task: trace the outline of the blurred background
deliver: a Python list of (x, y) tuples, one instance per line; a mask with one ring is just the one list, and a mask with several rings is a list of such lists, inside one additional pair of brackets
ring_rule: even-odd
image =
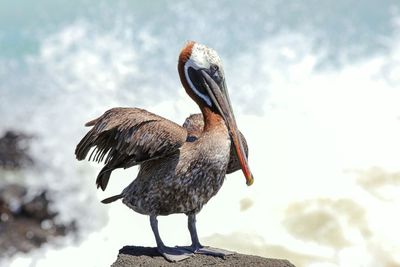
[[(400, 266), (400, 103), (400, 2), (387, 0), (221, 1), (35, 0), (14, 1), (0, 0), (0, 266), (109, 266), (116, 258), (119, 249), (126, 245), (155, 246), (148, 218), (135, 213), (120, 203), (102, 205), (99, 200), (120, 192), (136, 176), (137, 168), (114, 172), (107, 192), (97, 192), (94, 181), (101, 165), (75, 161), (74, 148), (86, 131), (83, 124), (115, 106), (138, 106), (180, 123), (191, 113), (197, 113), (198, 109), (181, 87), (176, 68), (178, 53), (187, 40), (195, 40), (217, 50), (224, 63), (227, 83), (238, 124), (248, 141), (250, 149), (249, 161), (256, 182), (249, 188), (240, 172), (228, 176), (222, 189), (204, 208), (198, 217), (198, 230), (202, 243), (250, 254), (287, 259), (299, 267), (324, 266)], [(190, 244), (184, 214), (160, 218), (160, 231), (167, 245)]]

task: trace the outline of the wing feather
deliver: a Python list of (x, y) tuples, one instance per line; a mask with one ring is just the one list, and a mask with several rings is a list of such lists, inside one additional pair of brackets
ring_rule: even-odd
[(96, 182), (98, 186), (104, 190), (108, 182), (109, 177), (112, 171), (117, 168), (128, 168), (148, 160), (168, 155), (174, 152), (181, 147), (186, 140), (187, 136), (186, 129), (173, 122), (162, 117), (142, 109), (136, 108), (114, 108), (107, 111), (101, 116), (85, 124), (92, 127), (79, 143), (76, 148), (75, 153), (78, 160), (84, 160), (89, 154), (89, 160), (100, 162), (104, 161), (105, 166), (100, 173)]

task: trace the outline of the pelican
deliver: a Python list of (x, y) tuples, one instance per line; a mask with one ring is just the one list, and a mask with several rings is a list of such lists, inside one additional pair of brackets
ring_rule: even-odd
[[(96, 181), (97, 187), (105, 190), (112, 171), (118, 168), (128, 168), (135, 165), (140, 166), (137, 176), (120, 194), (104, 199), (102, 203), (110, 203), (119, 199), (130, 208), (139, 213), (150, 216), (150, 224), (156, 240), (158, 250), (168, 261), (180, 261), (197, 253), (218, 256), (223, 256), (233, 253), (225, 250), (203, 246), (199, 241), (196, 228), (196, 215), (202, 208), (220, 189), (227, 173), (242, 169), (248, 186), (254, 182), (247, 160), (247, 143), (238, 129), (231, 105), (226, 85), (222, 63), (217, 53), (207, 46), (191, 41), (185, 45), (179, 55), (178, 70), (181, 82), (186, 92), (199, 106), (201, 113), (189, 116), (182, 126), (160, 116), (139, 108), (112, 108), (99, 117), (84, 125), (92, 127), (76, 147), (75, 153), (78, 160), (83, 160), (90, 154), (89, 159), (99, 162), (104, 161), (105, 165), (99, 174)], [(183, 247), (166, 247), (159, 234), (157, 216), (183, 213), (188, 216), (188, 227), (191, 237), (192, 245)]]

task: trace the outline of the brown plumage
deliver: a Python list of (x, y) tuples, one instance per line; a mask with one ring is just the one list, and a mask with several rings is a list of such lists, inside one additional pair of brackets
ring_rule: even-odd
[[(100, 117), (87, 123), (92, 128), (77, 145), (75, 153), (78, 160), (84, 160), (92, 149), (89, 159), (99, 162), (104, 161), (105, 165), (96, 179), (97, 186), (105, 190), (112, 171), (118, 168), (128, 168), (135, 165), (141, 165), (137, 177), (119, 194), (103, 200), (102, 203), (109, 203), (122, 198), (124, 204), (141, 214), (150, 215), (150, 222), (156, 239), (158, 251), (171, 262), (181, 260), (195, 253), (202, 253), (220, 256), (229, 252), (200, 246), (195, 225), (195, 216), (201, 209), (220, 189), (227, 173), (242, 169), (249, 186), (254, 182), (247, 161), (247, 143), (243, 135), (238, 131), (227, 91), (221, 62), (215, 51), (203, 45), (191, 42), (184, 47), (179, 57), (178, 70), (182, 84), (188, 94), (199, 106), (203, 114), (195, 114), (188, 117), (182, 127), (175, 123), (145, 110), (137, 108), (114, 108), (107, 111)], [(174, 213), (184, 213), (188, 215), (188, 225), (192, 240), (192, 246), (183, 248), (169, 248), (164, 245), (159, 235), (156, 216), (161, 215), (168, 215)]]
[[(118, 168), (128, 168), (144, 162), (144, 161), (168, 155), (174, 152), (178, 149), (186, 142), (193, 142), (198, 139), (202, 133), (204, 126), (204, 122), (202, 114), (191, 114), (185, 121), (182, 127), (171, 121), (145, 110), (137, 108), (114, 108), (107, 111), (101, 116), (85, 124), (86, 127), (94, 126), (85, 136), (77, 146), (75, 153), (78, 160), (82, 160), (86, 158), (92, 147), (94, 147), (88, 159), (98, 162), (104, 161), (105, 165), (98, 175), (96, 181), (96, 185), (104, 191), (106, 188), (112, 171)], [(230, 174), (240, 169), (240, 165), (237, 158), (233, 145), (231, 145), (229, 161), (226, 173)], [(246, 140), (240, 131), (246, 155), (248, 157), (248, 149)]]

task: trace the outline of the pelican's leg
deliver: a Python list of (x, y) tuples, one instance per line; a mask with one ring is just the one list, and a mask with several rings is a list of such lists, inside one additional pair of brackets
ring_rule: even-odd
[(161, 255), (165, 257), (168, 261), (175, 262), (183, 260), (193, 255), (193, 254), (186, 250), (181, 248), (173, 248), (165, 246), (160, 237), (158, 229), (158, 225), (157, 216), (153, 215), (150, 215), (150, 221), (152, 229), (153, 232), (156, 240), (157, 245), (157, 249)]
[(188, 217), (188, 228), (191, 236), (192, 244), (190, 247), (184, 247), (187, 249), (195, 253), (199, 254), (203, 254), (221, 257), (234, 254), (236, 252), (233, 252), (217, 248), (208, 247), (206, 246), (202, 246), (199, 241), (196, 228), (196, 215), (194, 214), (189, 214)]

